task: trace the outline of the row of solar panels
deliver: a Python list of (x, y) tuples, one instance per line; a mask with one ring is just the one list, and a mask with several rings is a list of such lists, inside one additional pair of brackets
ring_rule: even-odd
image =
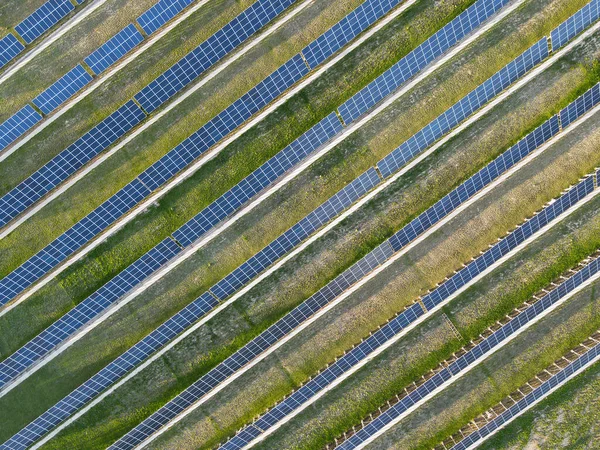
[(517, 402), (485, 425), (471, 433), (450, 449), (453, 450), (466, 450), (472, 448), (476, 444), (486, 439), (498, 430), (522, 414), (559, 387), (571, 379), (583, 369), (598, 361), (600, 354), (600, 342), (587, 350), (573, 362), (569, 364), (529, 393)]
[[(193, 308), (189, 311), (183, 310), (183, 314), (204, 313), (215, 305), (215, 298), (222, 300), (231, 295), (245, 283), (254, 277), (261, 271), (298, 245), (322, 224), (313, 223), (321, 214), (330, 219), (331, 214), (341, 212), (341, 210), (326, 214), (325, 210), (321, 211), (318, 210), (303, 220), (257, 255), (249, 260), (214, 286), (211, 291), (204, 294), (199, 298)], [(354, 182), (363, 187), (362, 194), (379, 182), (376, 171), (372, 169)], [(197, 317), (186, 317), (184, 321), (173, 317), (179, 328), (185, 324), (189, 325), (198, 318)], [(31, 363), (20, 354), (14, 360), (14, 364), (26, 364)], [(348, 206), (348, 202), (340, 202), (335, 195), (326, 205), (330, 202), (340, 203), (344, 208)], [(517, 64), (529, 51), (510, 64)], [(333, 113), (327, 120), (331, 123), (335, 120)], [(147, 347), (147, 343), (142, 343), (145, 349), (157, 350), (152, 347)], [(168, 329), (176, 329), (173, 324), (167, 324)], [(139, 349), (134, 349), (136, 356), (140, 355)], [(133, 358), (128, 363), (140, 362)], [(162, 346), (164, 342), (156, 340), (155, 342)], [(352, 189), (357, 193), (360, 191), (351, 185)], [(312, 215), (316, 219), (309, 219)], [(66, 410), (64, 405), (60, 408)], [(13, 376), (11, 373), (6, 375)]]
[[(119, 217), (107, 221), (103, 214), (97, 214), (117, 203), (123, 205), (118, 211), (120, 217), (135, 206), (122, 204), (119, 199), (124, 196), (123, 191), (134, 190), (138, 192), (145, 191), (144, 197), (150, 195), (150, 191), (162, 186), (175, 174), (183, 169), (212, 146), (308, 73), (308, 69), (304, 63), (301, 55), (296, 55), (277, 70), (143, 172), (139, 177), (116, 194), (71, 229), (0, 281), (0, 304), (5, 304), (73, 253), (101, 230), (105, 229)], [(97, 127), (73, 145), (84, 150), (75, 163), (59, 154), (50, 164), (52, 170), (48, 170), (46, 166), (0, 199), (0, 225), (7, 223), (81, 166), (105, 148), (97, 144), (95, 139), (86, 139), (92, 134), (97, 135)], [(104, 122), (116, 119), (123, 122), (122, 116), (133, 126), (143, 118), (142, 113), (132, 100), (108, 118)], [(367, 0), (357, 10), (388, 12), (390, 8), (401, 0)], [(354, 31), (347, 35), (336, 34), (331, 38), (336, 40), (336, 44), (331, 44), (329, 48), (340, 48), (355, 36)], [(365, 29), (373, 22), (372, 16), (359, 15)], [(91, 236), (87, 233), (78, 233), (80, 228), (91, 228), (99, 230)], [(354, 11), (348, 17), (357, 17)], [(349, 22), (347, 17), (339, 23)], [(382, 8), (383, 3), (391, 7)], [(68, 148), (64, 153), (71, 153)], [(89, 141), (89, 145), (82, 145)]]
[[(75, 9), (75, 7), (71, 0), (48, 0), (34, 12), (15, 27), (16, 34), (27, 44), (31, 44), (35, 40), (55, 25)], [(0, 69), (26, 48), (17, 37), (11, 31), (0, 40)], [(74, 0), (77, 5), (81, 4), (86, 0)]]
[[(43, 115), (48, 115), (94, 79), (84, 65), (78, 64), (48, 88), (31, 101), (42, 113), (41, 115), (33, 106), (28, 104), (0, 125), (0, 150), (6, 148), (43, 119)], [(134, 24), (129, 24), (101, 46), (85, 58), (84, 62), (94, 75), (99, 75), (129, 52), (144, 40), (144, 36), (140, 33)], [(181, 11), (193, 1), (169, 0), (161, 0), (139, 17), (137, 21), (147, 34), (153, 32)], [(16, 48), (25, 49), (15, 37), (10, 34), (0, 41), (0, 61), (3, 61), (2, 41), (6, 40), (6, 55), (13, 54)], [(50, 8), (55, 12), (68, 7), (56, 7), (58, 3), (73, 6), (69, 0), (51, 0), (39, 9)], [(56, 16), (57, 22), (62, 17)], [(0, 226), (7, 222), (0, 221)], [(55, 24), (48, 23), (49, 27)]]
[[(287, 237), (282, 237), (282, 242), (275, 241), (272, 247), (268, 246), (264, 253), (260, 253), (239, 268), (211, 289), (211, 293), (206, 293), (198, 299), (193, 307), (191, 307), (189, 313), (184, 310), (184, 314), (192, 314), (192, 310), (201, 315), (213, 307), (217, 304), (214, 298), (209, 294), (212, 294), (219, 299), (223, 299), (235, 292), (236, 287), (239, 288), (247, 281), (253, 277), (260, 271), (280, 257), (286, 252), (291, 250), (290, 244)], [(141, 355), (148, 354), (147, 352), (156, 350), (152, 346), (148, 347), (146, 343), (141, 343), (146, 352), (136, 349), (132, 350), (138, 359)], [(185, 319), (174, 319), (179, 327), (188, 322), (188, 327), (197, 317), (188, 317)], [(539, 42), (510, 64), (519, 64), (519, 61), (527, 58), (527, 55), (532, 54), (532, 49), (536, 48)], [(452, 203), (455, 195), (451, 194), (447, 198), (436, 205), (434, 210), (439, 208), (439, 204), (446, 204), (449, 198)], [(297, 234), (305, 228), (302, 222), (295, 227), (293, 233)], [(592, 107), (589, 101), (584, 101), (587, 95), (576, 101), (588, 105), (588, 108)], [(415, 221), (405, 228), (405, 236), (406, 230), (411, 229), (416, 230)], [(164, 345), (165, 341), (151, 339), (160, 347)], [(465, 185), (467, 194), (471, 189), (468, 181)], [(137, 359), (133, 358), (129, 360), (129, 364), (135, 363)], [(464, 194), (460, 192), (459, 197), (467, 200)], [(442, 208), (447, 209), (446, 213), (450, 212), (447, 205)], [(170, 324), (167, 328), (173, 329), (174, 324)], [(503, 165), (507, 169), (513, 164)], [(374, 171), (371, 177), (374, 183)], [(394, 239), (399, 240), (400, 233)], [(279, 252), (275, 252), (274, 248), (279, 248)], [(270, 253), (273, 259), (267, 258)], [(505, 68), (500, 71), (500, 74), (507, 69)], [(64, 404), (60, 409), (65, 409)], [(71, 401), (68, 397), (65, 401)], [(535, 139), (531, 142), (535, 144)], [(439, 212), (434, 213), (439, 216)], [(393, 238), (389, 242), (394, 242)], [(581, 115), (584, 111), (579, 112)], [(398, 245), (398, 242), (393, 245)], [(598, 87), (596, 86), (596, 92)], [(45, 419), (44, 422), (49, 419)], [(574, 109), (570, 106), (569, 108)]]
[[(450, 363), (387, 410), (343, 442), (336, 446), (336, 449), (345, 450), (355, 449), (379, 433), (386, 427), (396, 423), (406, 415), (409, 409), (416, 407), (423, 403), (423, 399), (446, 383), (451, 382), (471, 369), (497, 349), (515, 337), (516, 333), (529, 327), (540, 315), (560, 302), (563, 298), (600, 271), (600, 259), (595, 259), (587, 265), (533, 304), (522, 311), (512, 319), (458, 358)], [(375, 345), (388, 341), (398, 333), (395, 328), (390, 327), (391, 321), (375, 333), (380, 335)], [(362, 346), (364, 342), (347, 354), (353, 353), (358, 354), (356, 349)], [(255, 424), (262, 429), (262, 418)], [(373, 340), (371, 335), (367, 340)], [(316, 380), (315, 376), (310, 383)], [(339, 359), (335, 364), (339, 364)]]
[[(236, 212), (260, 191), (271, 184), (284, 173), (306, 157), (321, 145), (340, 133), (342, 126), (334, 112), (324, 119), (237, 185), (218, 199), (173, 233), (173, 237), (183, 246), (187, 246), (214, 227), (223, 220)], [(17, 352), (0, 364), (0, 386), (9, 382), (45, 355), (53, 348), (100, 313), (98, 310), (94, 315), (86, 314), (86, 320), (80, 322), (78, 327), (65, 333), (52, 327), (42, 333), (50, 343), (41, 348), (33, 341), (21, 348), (21, 352)], [(61, 236), (62, 240), (41, 255), (36, 261), (36, 265), (21, 267), (19, 271), (15, 271), (3, 280), (6, 286), (13, 287), (9, 284), (18, 276), (29, 284), (48, 268), (52, 261), (57, 261), (60, 256), (71, 251), (80, 242), (73, 240), (73, 232), (66, 237)], [(78, 307), (86, 308), (85, 302), (74, 309), (68, 314), (79, 314)], [(152, 181), (140, 177), (146, 186)], [(171, 164), (174, 170), (181, 168), (176, 164)], [(300, 57), (297, 64), (303, 64)], [(49, 332), (52, 338), (44, 335)], [(125, 207), (129, 204), (121, 203)]]
[[(176, 397), (158, 410), (109, 448), (123, 450), (133, 448), (142, 442), (196, 402), (239, 369), (274, 345), (304, 322), (310, 319), (315, 313), (331, 303), (353, 285), (390, 259), (396, 252), (392, 247), (390, 240), (386, 241), (336, 278), (331, 282), (243, 347), (207, 373)], [(230, 448), (242, 447), (271, 426), (281, 420), (288, 413), (300, 406), (297, 402), (318, 387), (311, 384), (309, 389), (300, 390), (298, 396), (283, 402), (284, 406), (274, 410), (265, 420), (250, 426), (235, 437)], [(367, 347), (385, 342), (388, 334), (394, 330), (398, 332), (425, 313), (418, 304), (414, 304), (379, 331), (354, 353), (338, 369), (349, 369), (350, 360), (367, 351)], [(544, 218), (559, 214), (594, 189), (593, 178), (591, 182), (570, 191), (565, 199), (561, 199), (545, 209), (531, 220), (532, 225), (522, 225), (533, 235), (543, 221), (536, 219), (539, 215)], [(522, 227), (512, 233), (478, 259), (489, 266), (491, 264), (489, 254), (496, 260), (499, 247), (503, 256), (523, 241), (513, 238), (514, 232), (518, 233)], [(323, 379), (319, 378), (321, 389), (327, 387), (325, 380), (333, 374), (328, 372)], [(465, 284), (470, 280), (465, 278)]]
[[(241, 448), (284, 418), (361, 361), (386, 342), (420, 317), (446, 300), (454, 293), (472, 280), (555, 217), (585, 196), (594, 189), (593, 177), (589, 177), (576, 188), (518, 228), (421, 299), (427, 310), (423, 310), (419, 303), (414, 304), (332, 365), (330, 370), (323, 372), (263, 416), (255, 423), (244, 428), (233, 438), (225, 444), (224, 448)], [(385, 242), (392, 250), (390, 257), (399, 251), (458, 207), (480, 191), (558, 132), (558, 118), (554, 115), (554, 119), (539, 127), (416, 218)], [(334, 280), (335, 286), (340, 286), (340, 280), (353, 279), (336, 296), (347, 289), (355, 281), (352, 267)], [(257, 434), (257, 430), (264, 430)]]

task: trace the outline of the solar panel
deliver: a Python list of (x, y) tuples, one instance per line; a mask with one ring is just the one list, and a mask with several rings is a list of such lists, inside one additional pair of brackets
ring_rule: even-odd
[(450, 22), (403, 58), (397, 63), (339, 107), (339, 111), (345, 123), (349, 124), (362, 115), (433, 61), (506, 4), (510, 0), (479, 0)]
[(300, 56), (296, 55), (291, 59), (206, 124), (142, 173), (139, 177), (150, 189), (158, 188), (174, 175), (224, 137), (259, 111), (305, 75), (308, 71)]
[(184, 391), (153, 414), (111, 446), (111, 450), (117, 449), (121, 450), (133, 448), (207, 393), (248, 362), (272, 346), (280, 339), (310, 317), (361, 277), (373, 270), (387, 260), (393, 253), (391, 247), (386, 242), (365, 256), (361, 261), (345, 271), (323, 288), (247, 344), (241, 349), (237, 351), (203, 376)]
[(92, 81), (92, 76), (80, 65), (76, 66), (33, 100), (34, 105), (38, 107), (44, 114), (49, 114), (61, 104), (71, 97), (75, 93), (88, 83)]
[(129, 101), (116, 111), (37, 171), (0, 199), (0, 226), (7, 223), (71, 175), (141, 121), (146, 116), (133, 101)]
[(50, 0), (45, 3), (33, 13), (15, 27), (18, 34), (29, 44), (57, 23), (75, 9), (70, 0)]
[(18, 295), (78, 250), (101, 231), (112, 224), (143, 199), (150, 194), (150, 190), (142, 184), (139, 180), (135, 179), (103, 203), (91, 213), (82, 219), (56, 239), (0, 281), (0, 305), (5, 304)]
[(359, 34), (400, 3), (403, 0), (367, 0), (359, 6), (331, 28), (304, 48), (302, 53), (312, 69), (313, 69), (339, 50)]
[(581, 96), (562, 110), (560, 112), (561, 126), (565, 128), (577, 119), (595, 107), (600, 101), (600, 83), (594, 86)]
[(592, 0), (551, 32), (551, 39), (553, 52), (557, 50), (568, 43), (573, 38), (600, 18), (600, 0)]
[(167, 238), (144, 255), (90, 296), (76, 306), (45, 330), (14, 353), (0, 363), (0, 388), (13, 380), (40, 359), (64, 342), (78, 330), (97, 317), (131, 289), (157, 270), (182, 250), (171, 238)]
[[(348, 450), (353, 449), (388, 425), (399, 420), (406, 411), (439, 386), (462, 373), (468, 368), (474, 366), (476, 361), (490, 354), (491, 351), (501, 345), (530, 323), (540, 315), (594, 275), (600, 271), (600, 257), (591, 262), (556, 288), (529, 307), (524, 310), (483, 340), (450, 363), (442, 370), (436, 373), (429, 379), (399, 401), (377, 418), (362, 428), (356, 433), (336, 448), (342, 450)], [(363, 342), (371, 340), (377, 343), (370, 347), (365, 347), (359, 351), (357, 347), (333, 363), (345, 372), (347, 366), (353, 366), (375, 349), (390, 339), (407, 325), (392, 327), (392, 322), (405, 313), (401, 314), (384, 326)], [(256, 426), (265, 431), (270, 427), (262, 420), (270, 411), (256, 422)], [(332, 382), (325, 383), (318, 383), (320, 390)], [(297, 391), (285, 400), (298, 396)], [(317, 380), (319, 376), (312, 378), (308, 385)], [(299, 398), (294, 399), (300, 403)], [(373, 337), (378, 334), (377, 339)], [(313, 389), (315, 393), (319, 390)], [(301, 402), (305, 403), (307, 399)]]
[(122, 57), (137, 45), (145, 39), (133, 24), (130, 24), (119, 32), (100, 47), (83, 60), (90, 67), (95, 74), (100, 74)]
[[(84, 405), (112, 385), (158, 350), (162, 348), (176, 336), (185, 330), (220, 303), (219, 299), (211, 293), (217, 291), (218, 283), (208, 291), (177, 313), (75, 390), (11, 438), (7, 443), (20, 443), (29, 446), (77, 411)], [(288, 252), (310, 236), (313, 231), (350, 206), (354, 201), (380, 182), (379, 177), (374, 169), (369, 169), (275, 240), (253, 258), (247, 261), (260, 261), (261, 269), (256, 269), (253, 263), (249, 266), (245, 262), (240, 268), (249, 267), (252, 273), (243, 270), (246, 281), (258, 274), (258, 270), (263, 270), (282, 255), (280, 248)], [(230, 294), (242, 287), (233, 288), (227, 284)], [(239, 268), (231, 274), (240, 273)], [(236, 283), (240, 282), (236, 275)], [(225, 278), (231, 280), (231, 276)]]
[(21, 52), (25, 49), (24, 45), (11, 33), (9, 33), (0, 40), (0, 69), (4, 66)]
[(341, 131), (342, 126), (335, 113), (331, 114), (317, 124), (261, 166), (235, 186), (216, 200), (172, 234), (174, 238), (183, 245), (187, 246), (212, 229), (219, 223), (236, 212), (253, 197), (272, 184), (283, 174), (304, 159), (320, 146)]
[(154, 80), (134, 96), (147, 113), (153, 111), (230, 52), (286, 9), (298, 0), (258, 0), (231, 21)]
[(527, 394), (524, 397), (483, 426), (469, 434), (453, 446), (450, 450), (466, 450), (478, 442), (486, 439), (496, 431), (530, 408), (554, 389), (555, 389), (571, 379), (579, 370), (596, 361), (600, 354), (600, 344), (596, 344), (587, 350), (571, 363)]
[(389, 177), (417, 155), (428, 147), (517, 80), (527, 73), (540, 62), (548, 56), (548, 48), (547, 39), (544, 37), (539, 41), (468, 94), (377, 163), (377, 166), (384, 177)]
[(42, 120), (42, 116), (33, 109), (30, 105), (27, 105), (20, 110), (0, 125), (0, 150), (5, 148), (21, 136), (38, 122)]
[(147, 35), (150, 35), (182, 11), (195, 0), (160, 0), (136, 19), (139, 24)]

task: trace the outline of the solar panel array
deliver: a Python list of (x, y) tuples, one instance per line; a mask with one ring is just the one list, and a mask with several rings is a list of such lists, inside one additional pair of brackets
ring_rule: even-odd
[(479, 0), (433, 35), (397, 63), (339, 107), (339, 111), (345, 123), (349, 124), (365, 113), (384, 98), (446, 51), (506, 4), (510, 0)]
[(589, 177), (577, 185), (567, 193), (538, 213), (509, 235), (498, 242), (480, 256), (471, 262), (431, 292), (422, 298), (422, 302), (428, 310), (433, 309), (471, 280), (522, 243), (531, 236), (594, 190), (593, 178)]
[(408, 409), (420, 403), (422, 399), (442, 385), (474, 365), (474, 363), (484, 357), (489, 356), (490, 352), (502, 344), (531, 322), (543, 312), (547, 310), (600, 270), (600, 260), (596, 259), (531, 306), (527, 308), (464, 354), (456, 359), (408, 394), (404, 396), (401, 400), (336, 447), (341, 450), (350, 450), (356, 448), (376, 434), (391, 423), (398, 421)]
[[(481, 342), (438, 372), (403, 398), (396, 404), (335, 448), (346, 450), (355, 448), (395, 420), (434, 390), (460, 373), (508, 339), (542, 313), (600, 270), (600, 259), (596, 259), (563, 283), (557, 288), (521, 313)], [(246, 446), (256, 438), (268, 430), (360, 363), (369, 357), (382, 346), (402, 333), (408, 326), (426, 313), (419, 304), (415, 303), (367, 337), (359, 344), (339, 358), (271, 409), (262, 415), (255, 421), (241, 430), (232, 438), (219, 448), (226, 450), (237, 450)]]
[(26, 131), (42, 119), (42, 116), (33, 109), (30, 105), (27, 105), (20, 110), (0, 125), (0, 150), (4, 149), (7, 146), (13, 141), (24, 134)]
[(588, 112), (600, 103), (600, 83), (598, 83), (562, 110), (561, 109), (560, 116), (562, 127), (566, 127), (571, 123)]
[(548, 43), (546, 38), (544, 37), (518, 57), (476, 88), (385, 157), (377, 165), (383, 176), (388, 177), (399, 169), (416, 155), (431, 145), (494, 97), (528, 72), (548, 56)]
[(79, 64), (71, 70), (33, 100), (34, 105), (36, 106), (46, 115), (50, 113), (74, 94), (87, 84), (92, 81), (92, 76)]
[(323, 62), (328, 58), (339, 50), (377, 20), (392, 9), (399, 4), (402, 0), (366, 0), (354, 10), (303, 49), (302, 53), (306, 59), (310, 67), (314, 68)]
[(75, 9), (70, 0), (49, 0), (14, 28), (18, 34), (29, 44), (39, 37), (72, 11)]
[(22, 292), (47, 273), (78, 250), (87, 242), (93, 238), (98, 232), (108, 227), (143, 199), (150, 194), (150, 190), (139, 181), (135, 179), (64, 233), (0, 281), (0, 305), (5, 304)]
[(84, 405), (115, 383), (153, 354), (166, 345), (177, 335), (190, 328), (192, 324), (219, 304), (219, 302), (240, 289), (248, 281), (309, 237), (312, 233), (346, 209), (356, 200), (379, 183), (380, 179), (374, 169), (369, 169), (287, 231), (242, 265), (165, 322), (87, 381), (15, 435), (5, 444), (11, 448), (27, 447), (72, 415)]
[(129, 101), (115, 112), (108, 117), (59, 154), (37, 171), (6, 194), (0, 200), (0, 226), (7, 223), (44, 195), (63, 181), (118, 139), (141, 121), (146, 116), (143, 112), (133, 101)]
[(600, 355), (600, 344), (596, 344), (580, 356), (574, 361), (544, 382), (502, 413), (482, 427), (474, 431), (452, 447), (452, 450), (465, 450), (469, 448), (480, 440), (484, 440), (496, 431), (520, 415), (555, 389), (563, 384), (574, 376), (577, 371), (585, 367), (596, 360)]
[(134, 97), (146, 112), (152, 112), (167, 100), (178, 92), (214, 64), (298, 0), (258, 0), (222, 28), (193, 50), (136, 94)]
[(24, 45), (11, 33), (9, 33), (0, 40), (0, 69), (21, 52), (25, 49)]
[(208, 206), (173, 233), (173, 237), (184, 246), (189, 245), (214, 227), (218, 223), (236, 212), (253, 197), (270, 185), (282, 175), (307, 157), (319, 147), (341, 131), (342, 126), (335, 113), (332, 113), (314, 126), (308, 131), (262, 165), (239, 183)]
[(83, 60), (90, 67), (95, 74), (100, 74), (117, 61), (137, 45), (145, 39), (133, 24), (129, 24), (100, 47)]
[(339, 275), (335, 279), (281, 319), (207, 373), (176, 397), (158, 410), (111, 446), (111, 450), (119, 450), (132, 449), (206, 394), (240, 368), (275, 344), (283, 337), (312, 316), (357, 281), (389, 259), (393, 252), (390, 245), (386, 242), (367, 255), (357, 263)]
[(569, 41), (600, 18), (600, 0), (592, 0), (551, 32), (552, 49), (555, 51), (565, 45)]
[(160, 0), (136, 19), (139, 24), (147, 35), (151, 35), (153, 33), (174, 17), (193, 2), (195, 0)]
[(0, 388), (12, 380), (67, 339), (77, 330), (81, 328), (92, 320), (99, 314), (111, 306), (123, 295), (162, 266), (176, 255), (182, 250), (171, 238), (167, 238), (160, 243), (107, 283), (101, 288), (76, 306), (12, 355), (0, 362)]

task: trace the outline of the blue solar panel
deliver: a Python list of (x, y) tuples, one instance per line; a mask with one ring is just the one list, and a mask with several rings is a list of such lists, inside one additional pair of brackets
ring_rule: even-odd
[(153, 111), (243, 42), (249, 37), (298, 0), (258, 0), (234, 19), (189, 53), (178, 62), (140, 91), (135, 98), (148, 113)]
[(27, 105), (20, 110), (0, 125), (0, 150), (4, 149), (10, 144), (20, 137), (42, 119), (42, 116), (33, 109), (30, 105)]
[(586, 351), (574, 361), (544, 382), (513, 405), (501, 413), (485, 425), (469, 434), (453, 446), (451, 450), (465, 450), (474, 444), (486, 439), (497, 430), (520, 415), (557, 387), (572, 379), (577, 371), (585, 367), (596, 360), (600, 354), (600, 344), (597, 344)]
[(0, 281), (0, 305), (7, 303), (53, 269), (88, 242), (102, 230), (107, 228), (139, 202), (152, 192), (137, 179), (120, 190), (91, 213), (82, 219), (56, 239)]
[(146, 116), (134, 101), (129, 101), (70, 146), (0, 199), (0, 226), (7, 223), (71, 175), (136, 125)]
[(508, 0), (479, 0), (389, 69), (339, 107), (339, 111), (346, 124), (351, 123), (387, 96), (433, 61), (445, 51), (454, 45), (484, 21), (510, 1)]
[(494, 97), (525, 74), (548, 56), (547, 38), (543, 38), (464, 97), (393, 151), (379, 162), (377, 166), (384, 177), (389, 177), (413, 158), (455, 127)]
[(600, 101), (600, 83), (594, 86), (581, 96), (562, 110), (560, 113), (561, 124), (563, 128), (565, 128), (574, 121), (595, 107)]
[(195, 0), (160, 0), (154, 5), (137, 18), (137, 21), (147, 35), (150, 35), (191, 4)]
[(359, 34), (400, 3), (403, 0), (367, 0), (350, 13), (326, 32), (303, 49), (302, 53), (311, 67), (314, 68), (320, 64), (336, 52), (353, 39)]
[(264, 189), (272, 184), (284, 173), (304, 159), (320, 146), (341, 131), (342, 126), (335, 113), (332, 113), (269, 160), (230, 190), (224, 194), (172, 234), (182, 245), (187, 246), (212, 229), (219, 223), (236, 212), (251, 199)]
[(0, 363), (0, 388), (21, 374), (38, 360), (42, 358), (88, 323), (96, 318), (131, 289), (157, 270), (182, 250), (171, 238), (167, 238), (140, 258), (94, 293), (76, 306), (45, 330), (14, 353)]
[(95, 74), (100, 74), (141, 42), (144, 38), (134, 25), (130, 24), (114, 36), (99, 48), (84, 59), (85, 63), (90, 67)]
[[(475, 361), (489, 355), (491, 351), (505, 342), (530, 323), (542, 313), (555, 304), (592, 276), (600, 271), (600, 259), (597, 258), (549, 293), (521, 312), (514, 318), (466, 352), (453, 361), (395, 404), (376, 419), (365, 426), (336, 448), (346, 450), (353, 449), (391, 423), (398, 420), (406, 411), (439, 386), (475, 365)], [(375, 348), (380, 346), (404, 327), (390, 329), (391, 321), (376, 332), (377, 336)], [(346, 365), (355, 365), (361, 357), (354, 358), (356, 362), (348, 357), (354, 350), (335, 362), (335, 366), (344, 358)], [(255, 424), (264, 431), (268, 428), (260, 418)], [(364, 359), (363, 353), (374, 350), (370, 348), (364, 348), (360, 354)], [(308, 384), (313, 383), (318, 377), (314, 377)], [(372, 335), (367, 341), (373, 339)], [(296, 393), (287, 398), (294, 397)]]
[(36, 97), (32, 102), (45, 114), (49, 114), (57, 107), (71, 97), (75, 93), (92, 80), (92, 76), (80, 65), (78, 65), (62, 77), (47, 89)]
[(121, 450), (133, 448), (207, 393), (221, 382), (258, 355), (264, 352), (301, 323), (305, 321), (350, 286), (390, 258), (393, 253), (391, 247), (386, 242), (368, 254), (360, 261), (345, 271), (323, 288), (247, 344), (203, 376), (184, 391), (145, 420), (109, 448), (113, 450)]
[(1, 68), (23, 51), (25, 47), (12, 33), (9, 33), (0, 40), (0, 68)]
[(555, 51), (563, 46), (594, 22), (600, 18), (600, 0), (592, 0), (551, 32), (552, 49)]
[(308, 70), (301, 57), (296, 55), (273, 73), (212, 119), (206, 124), (142, 173), (139, 178), (151, 189), (156, 189), (191, 162), (265, 106), (306, 74)]
[(57, 23), (75, 9), (70, 0), (49, 0), (14, 28), (18, 34), (29, 44)]
[[(29, 446), (60, 423), (64, 421), (96, 396), (121, 379), (124, 375), (167, 344), (174, 337), (189, 328), (192, 324), (219, 304), (220, 300), (240, 289), (248, 281), (310, 236), (313, 232), (346, 209), (358, 198), (380, 183), (380, 179), (374, 169), (370, 169), (337, 193), (233, 272), (221, 281), (228, 281), (224, 284), (220, 282), (172, 317), (71, 393), (10, 439), (9, 443), (22, 443)], [(221, 292), (218, 299), (214, 293)]]

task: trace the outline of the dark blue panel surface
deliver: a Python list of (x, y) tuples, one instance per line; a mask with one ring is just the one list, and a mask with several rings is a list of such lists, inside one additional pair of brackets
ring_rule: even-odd
[(555, 51), (567, 44), (572, 39), (588, 27), (600, 17), (600, 0), (592, 0), (551, 32), (552, 49)]
[(74, 10), (74, 7), (70, 0), (50, 0), (45, 3), (33, 13), (15, 27), (16, 32), (29, 44), (57, 23), (64, 17)]
[[(27, 105), (20, 110), (0, 125), (0, 150), (5, 148), (21, 136), (28, 130), (41, 120), (42, 120), (42, 116), (33, 109), (30, 105)], [(4, 224), (2, 223), (0, 218), (0, 226)]]
[(92, 80), (92, 76), (80, 65), (76, 66), (33, 100), (33, 103), (45, 114), (49, 114), (57, 107), (71, 97), (75, 93)]
[(137, 45), (143, 41), (143, 37), (133, 24), (130, 24), (114, 36), (104, 44), (84, 59), (85, 63), (90, 67), (95, 74), (100, 74), (122, 57)]
[(153, 33), (174, 17), (192, 3), (195, 0), (160, 0), (154, 5), (137, 18), (137, 22), (141, 26), (145, 33), (149, 35)]
[(0, 40), (0, 68), (1, 68), (23, 51), (25, 47), (12, 33), (9, 33)]

